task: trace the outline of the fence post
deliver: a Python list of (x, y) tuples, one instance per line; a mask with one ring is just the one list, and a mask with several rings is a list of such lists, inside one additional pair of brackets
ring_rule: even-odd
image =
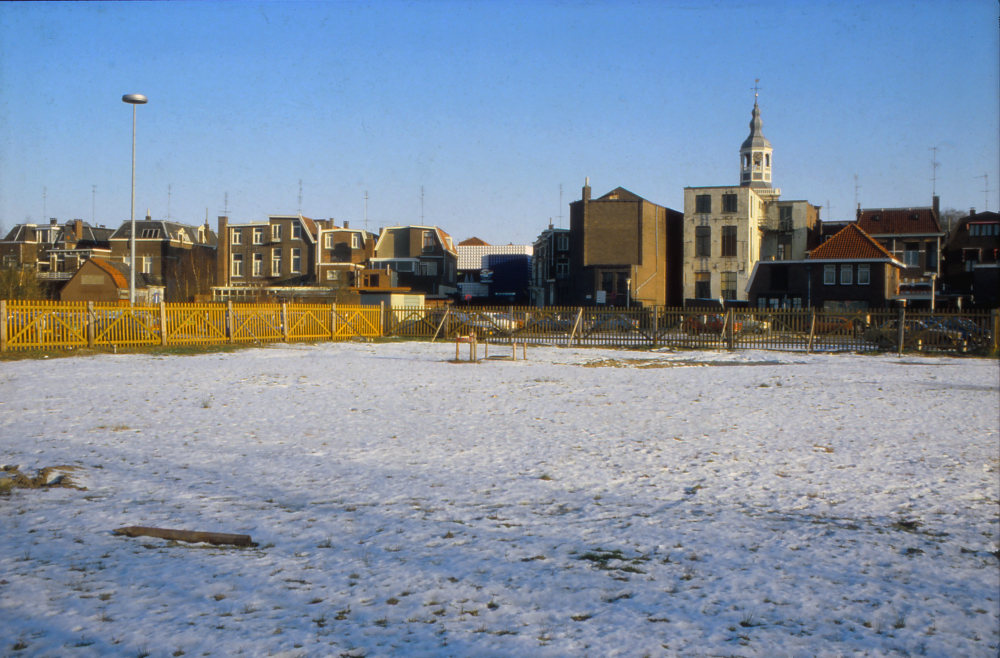
[(996, 309), (991, 309), (991, 327), (992, 341), (990, 355), (996, 357), (1000, 351), (1000, 312)]
[(570, 336), (567, 342), (567, 347), (571, 346), (574, 337), (581, 322), (583, 310), (581, 306), (578, 311), (577, 317), (575, 322)]
[(658, 347), (658, 307), (654, 305), (652, 308), (653, 314), (653, 333), (652, 346), (654, 349)]
[(230, 344), (234, 344), (236, 330), (235, 325), (235, 317), (232, 299), (226, 300), (225, 321), (225, 326), (227, 338), (227, 342)]
[(333, 341), (335, 337), (336, 331), (336, 303), (332, 303), (331, 307), (330, 326), (329, 324), (330, 336), (330, 340)]
[(0, 351), (7, 351), (7, 345), (8, 321), (7, 316), (7, 304), (5, 300), (0, 300)]
[[(445, 314), (442, 319), (437, 328), (431, 342), (435, 342), (438, 335), (445, 323), (448, 319), (451, 309), (452, 308), (448, 307)], [(446, 339), (448, 333), (446, 329), (445, 337)]]
[(96, 315), (93, 302), (87, 302), (86, 307), (86, 315), (87, 321), (86, 326), (88, 346), (91, 350), (95, 347), (96, 337)]
[(807, 350), (807, 354), (812, 352), (814, 341), (815, 332), (816, 314), (814, 307), (810, 314), (811, 319), (810, 324), (810, 330), (808, 340)]
[(161, 346), (167, 346), (168, 340), (166, 307), (164, 301), (160, 301), (159, 306), (160, 326), (161, 342)]
[(734, 349), (734, 336), (735, 332), (734, 325), (734, 311), (731, 307), (727, 312), (725, 323), (727, 327), (727, 331), (726, 335), (727, 341), (727, 349), (731, 351)]
[(288, 324), (287, 303), (282, 301), (281, 308), (281, 326), (283, 338), (284, 342), (288, 342), (289, 337)]
[(905, 333), (905, 307), (901, 307), (898, 311), (898, 326), (897, 331), (898, 351), (898, 355), (902, 356), (904, 351)]
[[(388, 334), (388, 329), (389, 321), (388, 317), (385, 312), (385, 302), (381, 300), (380, 305), (380, 310), (379, 321), (380, 333), (379, 337), (383, 337)], [(391, 313), (391, 307), (390, 310)]]

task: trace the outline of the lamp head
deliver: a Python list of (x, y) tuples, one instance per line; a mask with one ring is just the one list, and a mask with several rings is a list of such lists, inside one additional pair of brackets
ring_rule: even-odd
[(127, 94), (122, 97), (123, 102), (135, 105), (140, 104), (146, 104), (148, 101), (147, 97), (141, 94)]

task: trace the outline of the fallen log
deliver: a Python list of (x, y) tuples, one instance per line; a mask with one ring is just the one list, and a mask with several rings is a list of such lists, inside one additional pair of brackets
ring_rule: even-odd
[(257, 546), (249, 535), (194, 531), (135, 526), (130, 526), (115, 529), (113, 533), (130, 537), (145, 536), (192, 543), (207, 543), (215, 545), (228, 544), (243, 547), (253, 547)]

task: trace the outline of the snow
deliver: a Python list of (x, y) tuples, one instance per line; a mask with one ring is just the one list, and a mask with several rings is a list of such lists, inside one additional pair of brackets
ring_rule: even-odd
[[(993, 656), (1000, 640), (1000, 573), (994, 551), (1000, 550), (997, 362), (979, 359), (746, 352), (643, 351), (531, 347), (527, 359), (453, 363), (450, 343), (393, 342), (283, 345), (201, 356), (116, 355), (0, 363), (0, 460), (30, 475), (46, 466), (79, 466), (65, 475), (85, 488), (15, 489), (0, 501), (0, 655), (23, 656), (585, 656)], [(129, 525), (250, 534), (259, 547), (240, 549), (115, 536), (112, 529)]]

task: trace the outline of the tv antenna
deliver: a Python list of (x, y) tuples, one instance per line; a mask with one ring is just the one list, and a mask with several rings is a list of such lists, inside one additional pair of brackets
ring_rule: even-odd
[(562, 212), (563, 185), (561, 182), (559, 185), (559, 228), (562, 228), (562, 221), (563, 217)]
[(168, 184), (168, 213), (167, 220), (170, 221), (171, 217), (171, 202), (172, 184)]
[(302, 210), (302, 181), (300, 178), (299, 183), (298, 206), (298, 214), (302, 215), (301, 214)]
[(421, 225), (425, 224), (424, 223), (424, 186), (421, 186)]
[(936, 171), (940, 163), (936, 160), (936, 153), (939, 148), (938, 146), (934, 146), (936, 147), (931, 147), (927, 150), (932, 150), (933, 154), (931, 163), (932, 165), (933, 176), (932, 177), (932, 196), (936, 196)]
[(368, 232), (368, 202), (369, 196), (367, 190), (365, 193), (365, 210), (364, 217), (365, 227), (365, 231)]
[(228, 211), (228, 192), (225, 192), (224, 197), (224, 214), (227, 218), (229, 214)]
[(96, 185), (92, 185), (92, 224), (96, 225)]
[(858, 198), (858, 191), (862, 186), (858, 184), (858, 175), (856, 174), (854, 175), (855, 187), (855, 207), (857, 208), (859, 207)]
[(47, 211), (47, 187), (43, 187), (43, 212), (42, 221), (39, 223), (43, 223), (46, 221)]
[(828, 221), (832, 221), (833, 220), (832, 213), (832, 207), (831, 203), (828, 198), (826, 208), (829, 217)]
[(985, 195), (985, 204), (984, 211), (988, 212), (989, 200), (989, 195), (991, 191), (989, 188), (988, 178), (988, 174), (984, 174), (984, 175), (976, 177), (977, 179), (980, 178), (984, 179), (985, 183), (985, 188), (983, 191)]

